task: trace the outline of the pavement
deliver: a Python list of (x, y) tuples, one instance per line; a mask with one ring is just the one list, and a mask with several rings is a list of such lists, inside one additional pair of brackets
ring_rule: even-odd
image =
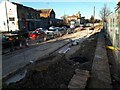
[(105, 41), (104, 34), (101, 32), (100, 32), (98, 37), (98, 41), (97, 44), (94, 58), (92, 68), (90, 81), (89, 84), (90, 82), (89, 88), (107, 88), (112, 89), (112, 84), (110, 72), (108, 59), (107, 54), (105, 43)]

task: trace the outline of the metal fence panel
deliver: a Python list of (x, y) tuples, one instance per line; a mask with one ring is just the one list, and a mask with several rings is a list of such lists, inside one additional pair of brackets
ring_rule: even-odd
[(116, 12), (110, 15), (107, 19), (108, 23), (107, 21), (107, 33), (112, 43), (114, 48), (115, 48), (114, 52), (115, 56), (115, 58), (117, 65), (118, 68), (117, 68), (120, 76), (120, 7)]

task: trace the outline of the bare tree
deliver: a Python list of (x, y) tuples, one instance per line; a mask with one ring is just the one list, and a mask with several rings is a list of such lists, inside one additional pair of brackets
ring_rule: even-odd
[(69, 15), (64, 15), (61, 17), (63, 20), (64, 24), (66, 24), (67, 16)]
[(92, 24), (95, 20), (93, 14), (90, 19), (90, 21)]
[(67, 18), (68, 15), (64, 15), (61, 17), (63, 20)]
[(100, 13), (100, 18), (105, 22), (107, 17), (108, 17), (111, 12), (111, 11), (107, 6), (105, 3), (104, 6), (101, 10)]

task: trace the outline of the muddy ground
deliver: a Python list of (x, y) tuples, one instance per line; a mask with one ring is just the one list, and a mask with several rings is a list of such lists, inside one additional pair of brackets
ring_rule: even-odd
[(80, 44), (81, 46), (75, 53), (70, 56), (69, 60), (67, 59), (66, 58), (64, 54), (53, 54), (43, 59), (36, 62), (31, 65), (30, 64), (27, 68), (28, 71), (25, 77), (21, 80), (15, 83), (12, 83), (8, 85), (3, 84), (3, 89), (6, 88), (17, 88), (15, 89), (22, 88), (67, 88), (68, 85), (75, 72), (75, 69), (78, 69), (91, 71), (92, 63), (93, 60), (96, 47), (98, 34), (95, 34), (88, 38)]

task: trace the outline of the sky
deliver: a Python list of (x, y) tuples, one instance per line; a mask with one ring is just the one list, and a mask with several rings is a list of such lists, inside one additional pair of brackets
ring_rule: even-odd
[(30, 1), (23, 0), (23, 1), (18, 0), (20, 1), (8, 0), (10, 1), (19, 2), (19, 3), (24, 5), (25, 6), (31, 7), (35, 9), (45, 9), (50, 8), (54, 10), (56, 14), (56, 18), (61, 18), (64, 14), (68, 15), (72, 15), (77, 13), (79, 10), (81, 14), (81, 16), (86, 16), (84, 17), (89, 19), (91, 16), (92, 14), (93, 16), (94, 7), (95, 5), (95, 18), (99, 18), (97, 19), (101, 18), (99, 17), (99, 13), (101, 9), (104, 5), (104, 4), (108, 4), (107, 5), (110, 9), (110, 10), (114, 12), (114, 8), (116, 7), (116, 1), (112, 1), (108, 0), (110, 1), (105, 0), (108, 2), (101, 1), (97, 2), (93, 2), (93, 0), (92, 1), (90, 0), (84, 1), (86, 0), (82, 1), (76, 1), (74, 0), (70, 1), (66, 1), (65, 3), (65, 0), (63, 1), (57, 2), (59, 1), (55, 2), (57, 0), (50, 2), (50, 0), (46, 1), (45, 0), (43, 1), (38, 0), (40, 1), (31, 0), (33, 1), (28, 0)]

